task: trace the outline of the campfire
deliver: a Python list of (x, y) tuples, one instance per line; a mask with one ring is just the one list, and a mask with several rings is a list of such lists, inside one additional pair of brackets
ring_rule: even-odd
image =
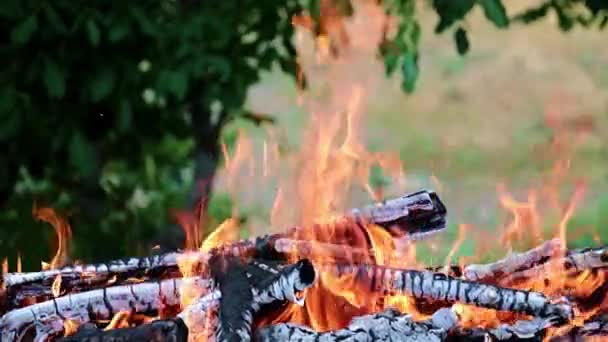
[[(424, 190), (353, 211), (327, 223), (289, 229), (284, 232), (193, 251), (180, 251), (141, 258), (133, 258), (92, 265), (75, 265), (29, 273), (6, 273), (3, 279), (3, 302), (6, 312), (0, 321), (1, 341), (299, 341), (320, 340), (324, 341), (483, 340), (567, 340), (608, 334), (604, 304), (608, 285), (605, 280), (608, 252), (605, 248), (567, 250), (559, 239), (550, 240), (531, 250), (488, 264), (415, 269), (398, 267), (399, 261), (382, 256), (390, 242), (416, 239), (446, 228), (446, 209), (436, 192)], [(316, 330), (328, 317), (333, 317), (331, 329)]]
[[(300, 99), (312, 115), (300, 150), (279, 162), (280, 142), (264, 142), (263, 158), (254, 158), (246, 139), (237, 144), (233, 157), (225, 146), (225, 170), (230, 181), (219, 186), (234, 195), (245, 187), (261, 198), (263, 189), (277, 189), (271, 211), (272, 227), (281, 227), (280, 231), (246, 240), (235, 239), (236, 219), (228, 219), (202, 241), (188, 241), (184, 250), (95, 264), (67, 263), (65, 247), (71, 228), (50, 209), (38, 209), (35, 216), (52, 224), (60, 237), (59, 249), (54, 259), (39, 272), (3, 272), (0, 300), (0, 335), (2, 341), (260, 341), (449, 341), (467, 340), (490, 341), (570, 341), (608, 336), (608, 247), (567, 249), (565, 229), (579, 194), (577, 190), (570, 204), (556, 203), (564, 216), (548, 241), (539, 229), (537, 199), (519, 202), (503, 194), (500, 201), (515, 217), (502, 236), (494, 236), (488, 245), (475, 251), (482, 255), (497, 245), (518, 240), (533, 241), (534, 248), (488, 263), (452, 264), (450, 251), (446, 264), (424, 265), (416, 261), (415, 242), (447, 231), (447, 206), (440, 197), (441, 191), (422, 190), (387, 200), (380, 189), (368, 185), (370, 167), (379, 165), (395, 179), (403, 178), (399, 157), (365, 151), (360, 135), (364, 126), (360, 108), (374, 88), (374, 79), (360, 76), (356, 63), (369, 63), (385, 30), (385, 12), (374, 2), (362, 2), (354, 13), (364, 13), (365, 20), (354, 19), (328, 28), (349, 33), (349, 42), (333, 41), (341, 51), (338, 58), (328, 52), (327, 38), (307, 41), (300, 27), (296, 38), (305, 52), (316, 51), (314, 56), (299, 55), (310, 85), (328, 88), (329, 95), (320, 100), (313, 95)], [(293, 169), (287, 182), (255, 184), (249, 176), (243, 185), (233, 180), (255, 168), (250, 162), (263, 160), (262, 179), (283, 175), (284, 167)], [(351, 184), (358, 182), (375, 200), (373, 204), (350, 210)], [(566, 165), (567, 153), (559, 149), (545, 154), (564, 156), (555, 165)], [(462, 231), (455, 245), (477, 234)], [(559, 177), (553, 177), (548, 187), (555, 190)], [(323, 69), (320, 77), (315, 77), (315, 69)], [(565, 168), (555, 168), (558, 175)]]

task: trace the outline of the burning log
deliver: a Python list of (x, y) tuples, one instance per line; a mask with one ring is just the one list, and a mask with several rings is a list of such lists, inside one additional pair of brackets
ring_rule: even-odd
[(2, 341), (21, 341), (26, 334), (33, 334), (35, 341), (43, 341), (53, 336), (59, 335), (64, 329), (64, 325), (68, 321), (78, 324), (86, 323), (92, 320), (109, 320), (117, 312), (124, 311), (153, 314), (159, 312), (162, 308), (178, 307), (180, 303), (180, 288), (185, 281), (190, 281), (202, 294), (209, 291), (214, 282), (196, 277), (195, 279), (177, 279), (118, 286), (72, 294), (11, 311), (3, 316), (0, 320), (0, 329)]
[(466, 266), (462, 272), (464, 278), (468, 280), (485, 281), (492, 281), (493, 283), (512, 284), (553, 272), (565, 271), (569, 273), (608, 267), (608, 246), (570, 250), (564, 250), (563, 245), (558, 239), (553, 239), (527, 252), (512, 255), (495, 263), (487, 264), (474, 264)]
[(292, 265), (281, 267), (265, 262), (254, 261), (246, 266), (237, 259), (230, 260), (219, 260), (228, 263), (225, 267), (219, 267), (218, 262), (213, 265), (215, 278), (218, 282), (221, 293), (228, 295), (221, 296), (219, 310), (219, 321), (216, 336), (216, 341), (249, 341), (251, 337), (251, 332), (254, 316), (262, 306), (276, 302), (289, 301), (303, 306), (304, 297), (297, 298), (296, 293), (304, 290), (312, 285), (315, 279), (315, 269), (308, 260), (302, 260)]
[(58, 339), (58, 342), (136, 342), (140, 341), (163, 342), (186, 342), (188, 339), (188, 330), (182, 319), (177, 319), (159, 320), (146, 324), (141, 325), (136, 327), (107, 330), (101, 330), (87, 324), (81, 326), (75, 334), (71, 336)]
[(565, 321), (571, 320), (573, 314), (571, 306), (566, 303), (553, 303), (541, 293), (511, 289), (456, 278), (440, 273), (425, 271), (398, 269), (374, 265), (363, 265), (325, 264), (324, 268), (340, 275), (345, 274), (353, 274), (360, 279), (364, 279), (369, 282), (370, 290), (375, 292), (396, 293), (405, 294), (415, 298), (471, 305), (501, 311), (507, 311), (527, 314), (539, 317), (551, 317), (556, 316)]
[[(67, 293), (104, 287), (110, 285), (128, 284), (130, 279), (140, 279), (144, 277), (164, 279), (180, 276), (178, 266), (180, 260), (187, 260), (188, 264), (199, 265), (197, 271), (201, 272), (213, 255), (229, 255), (245, 257), (277, 258), (282, 251), (277, 245), (281, 239), (302, 236), (323, 236), (324, 227), (320, 225), (312, 228), (312, 232), (302, 228), (294, 228), (285, 233), (268, 235), (223, 246), (219, 246), (208, 253), (200, 252), (174, 252), (147, 257), (122, 259), (94, 265), (75, 265), (58, 269), (27, 273), (8, 273), (3, 276), (3, 284), (6, 289), (7, 309), (11, 309), (50, 299), (53, 294), (52, 285), (60, 276), (63, 291)], [(351, 211), (344, 219), (347, 230), (351, 231), (353, 226), (361, 227), (368, 222), (384, 227), (398, 237), (409, 236), (413, 238), (420, 234), (444, 229), (446, 222), (445, 217), (447, 210), (435, 192), (423, 190), (405, 196)], [(314, 230), (319, 230), (318, 235)]]
[(571, 274), (584, 271), (604, 268), (608, 268), (608, 247), (604, 246), (602, 247), (581, 249), (569, 251), (565, 256), (548, 261), (542, 264), (537, 265), (528, 269), (524, 269), (504, 277), (503, 283), (508, 284), (516, 284), (523, 281), (540, 277), (546, 278), (547, 275), (566, 272)]
[(558, 239), (555, 239), (544, 242), (543, 244), (523, 253), (510, 255), (504, 259), (490, 264), (471, 264), (464, 268), (463, 275), (467, 280), (481, 281), (489, 279), (497, 279), (503, 276), (512, 274), (523, 269), (528, 269), (538, 264), (542, 263), (548, 259), (554, 257), (559, 253), (563, 251), (564, 246), (562, 241)]

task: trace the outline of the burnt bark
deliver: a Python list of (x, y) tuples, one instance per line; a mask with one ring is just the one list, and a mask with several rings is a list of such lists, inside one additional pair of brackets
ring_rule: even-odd
[[(180, 288), (185, 279), (171, 279), (169, 280), (111, 287), (64, 296), (23, 308), (11, 311), (0, 318), (1, 341), (21, 341), (24, 335), (33, 334), (38, 340), (43, 341), (47, 338), (61, 334), (64, 328), (64, 321), (70, 320), (80, 324), (86, 323), (92, 320), (108, 320), (120, 311), (126, 311), (147, 314), (158, 314), (162, 309), (178, 308), (180, 304)], [(208, 280), (197, 278), (191, 278), (192, 284), (203, 293), (208, 293), (214, 284)]]
[(155, 321), (135, 327), (106, 330), (97, 329), (96, 327), (87, 325), (81, 326), (74, 335), (57, 339), (57, 342), (137, 342), (141, 341), (160, 342), (188, 342), (188, 328), (180, 318), (175, 319), (161, 320)]
[(264, 306), (276, 303), (283, 303), (287, 301), (298, 304), (303, 305), (303, 297), (298, 298), (296, 294), (311, 286), (315, 279), (315, 269), (308, 260), (302, 260), (294, 264), (285, 266), (272, 262), (255, 260), (246, 265), (241, 263), (238, 259), (231, 258), (225, 268), (214, 268), (214, 273), (219, 285), (222, 296), (220, 300), (219, 317), (216, 335), (216, 341), (247, 341), (251, 339), (254, 315)]
[(500, 287), (492, 285), (455, 278), (441, 273), (425, 271), (392, 268), (383, 266), (370, 265), (326, 264), (321, 265), (322, 269), (340, 275), (353, 275), (368, 285), (370, 291), (377, 293), (392, 293), (405, 294), (414, 298), (449, 303), (459, 303), (497, 310), (531, 315), (539, 317), (557, 317), (564, 321), (570, 320), (573, 314), (572, 307), (566, 303), (555, 303), (541, 293)]

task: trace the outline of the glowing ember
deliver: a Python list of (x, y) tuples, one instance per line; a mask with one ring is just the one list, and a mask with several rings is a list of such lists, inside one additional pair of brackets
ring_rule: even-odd
[(78, 324), (75, 320), (67, 319), (66, 319), (63, 324), (64, 324), (64, 336), (69, 336), (74, 334), (77, 330), (79, 325)]
[(107, 330), (119, 328), (124, 328), (129, 326), (128, 321), (130, 317), (130, 312), (126, 311), (120, 311), (113, 316), (112, 319), (106, 327), (105, 330)]
[(61, 289), (62, 277), (61, 275), (57, 275), (54, 280), (51, 287), (51, 290), (54, 297), (59, 297), (61, 294)]

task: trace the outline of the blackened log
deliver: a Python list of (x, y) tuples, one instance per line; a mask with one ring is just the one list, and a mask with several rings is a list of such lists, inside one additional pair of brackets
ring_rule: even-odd
[(553, 303), (541, 293), (505, 288), (487, 284), (459, 279), (444, 274), (427, 271), (400, 269), (374, 265), (322, 264), (322, 269), (339, 275), (348, 274), (354, 275), (359, 279), (368, 283), (371, 291), (376, 292), (405, 294), (415, 298), (438, 301), (449, 303), (460, 303), (502, 311), (527, 314), (540, 317), (559, 317), (566, 321), (570, 320), (573, 314), (571, 305), (564, 303)]
[[(49, 299), (52, 284), (58, 275), (62, 277), (62, 283), (66, 292), (103, 287), (112, 279), (119, 280), (112, 285), (121, 285), (120, 281), (131, 278), (152, 277), (159, 274), (176, 272), (179, 259), (186, 258), (203, 267), (212, 255), (231, 255), (245, 257), (277, 258), (274, 244), (277, 239), (307, 236), (324, 236), (327, 228), (320, 225), (309, 228), (294, 228), (283, 233), (264, 236), (219, 247), (207, 253), (188, 252), (188, 253), (173, 252), (148, 257), (117, 260), (102, 264), (88, 265), (75, 265), (52, 270), (27, 273), (10, 273), (3, 275), (3, 285), (7, 290), (8, 308), (20, 307), (23, 303), (16, 299), (21, 291), (28, 293), (27, 297), (38, 296), (43, 300)], [(413, 238), (418, 234), (445, 229), (447, 211), (437, 194), (431, 191), (423, 190), (408, 195), (352, 211), (344, 217), (345, 225), (351, 231), (353, 225), (361, 229), (368, 222), (387, 228), (395, 237), (409, 236)]]
[(608, 315), (605, 311), (597, 314), (589, 318), (581, 325), (575, 326), (571, 326), (571, 328), (564, 332), (556, 336), (552, 336), (548, 341), (553, 342), (587, 341), (597, 341), (608, 340)]
[(188, 342), (188, 329), (185, 324), (179, 317), (175, 319), (158, 320), (135, 327), (106, 330), (99, 329), (85, 325), (81, 326), (74, 335), (57, 339), (57, 342), (138, 342), (142, 341), (159, 342)]
[(263, 306), (288, 301), (303, 306), (304, 297), (296, 295), (312, 285), (315, 280), (315, 269), (308, 260), (301, 260), (292, 265), (285, 266), (270, 262), (265, 262), (254, 260), (247, 265), (241, 264), (238, 259), (230, 261), (228, 266), (224, 269), (214, 272), (220, 287), (220, 291), (224, 294), (220, 300), (219, 318), (216, 336), (216, 341), (250, 341), (254, 316)]
[(194, 286), (201, 294), (209, 292), (214, 283), (209, 280), (197, 278), (193, 279), (173, 279), (161, 281), (111, 287), (64, 296), (23, 308), (11, 311), (0, 318), (1, 341), (20, 341), (27, 334), (32, 334), (31, 329), (36, 330), (32, 333), (39, 341), (63, 332), (65, 320), (71, 320), (78, 324), (88, 323), (91, 319), (98, 320), (109, 320), (117, 313), (121, 311), (155, 314), (164, 308), (179, 307), (181, 297), (180, 288), (184, 281), (191, 281), (190, 285)]

